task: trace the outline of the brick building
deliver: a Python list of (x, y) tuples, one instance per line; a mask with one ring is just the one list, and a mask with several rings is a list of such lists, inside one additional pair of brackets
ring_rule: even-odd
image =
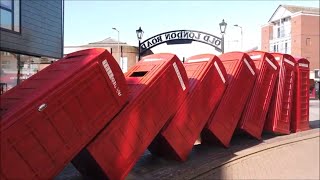
[[(108, 50), (113, 56), (119, 64), (119, 65), (123, 72), (127, 72), (128, 69), (135, 65), (138, 60), (138, 47), (129, 45), (127, 43), (123, 42), (119, 42), (109, 37), (101, 41), (95, 42), (90, 43), (86, 45), (74, 46), (64, 46), (64, 53), (65, 55), (73, 52), (85, 49), (94, 48), (103, 48)], [(153, 54), (151, 50), (149, 50), (143, 55), (146, 55)]]
[(319, 30), (320, 24), (319, 8), (312, 7), (308, 7), (285, 5), (279, 5), (271, 17), (266, 25), (262, 26), (261, 35), (261, 50), (269, 52), (274, 52), (287, 53), (297, 57), (303, 57), (307, 58), (310, 62), (310, 78), (314, 79), (319, 80), (315, 74), (315, 70), (319, 68), (319, 43), (320, 39)]

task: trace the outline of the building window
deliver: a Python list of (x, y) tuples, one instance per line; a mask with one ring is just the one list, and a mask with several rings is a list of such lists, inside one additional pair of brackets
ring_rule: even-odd
[(124, 73), (127, 72), (128, 68), (128, 58), (126, 57), (121, 57), (120, 60), (120, 66), (122, 70)]
[(0, 3), (0, 11), (1, 23), (1, 27), (2, 29), (11, 30), (16, 32), (20, 32), (20, 0), (1, 0)]
[(306, 38), (306, 46), (311, 46), (311, 38)]
[(283, 26), (279, 29), (281, 29), (280, 31), (280, 35), (281, 39), (283, 37), (285, 37), (285, 30)]
[(285, 53), (289, 52), (288, 51), (288, 45), (286, 41), (285, 46)]
[(273, 50), (273, 52), (276, 52), (276, 45), (272, 46), (274, 47)]
[(19, 54), (3, 51), (0, 51), (0, 85), (1, 85), (0, 90), (1, 90), (0, 94), (1, 94), (17, 85), (21, 82), (30, 77), (47, 66), (51, 64), (51, 61), (54, 59), (48, 58), (42, 57), (42, 58), (30, 56)]
[(290, 17), (285, 18), (281, 19), (278, 21), (273, 23), (273, 39), (288, 37), (290, 36), (291, 32), (291, 21)]

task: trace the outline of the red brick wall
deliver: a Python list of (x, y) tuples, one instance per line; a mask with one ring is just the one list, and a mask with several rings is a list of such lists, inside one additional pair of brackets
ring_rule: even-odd
[(261, 50), (264, 51), (268, 52), (270, 51), (269, 46), (270, 48), (269, 41), (272, 37), (273, 31), (273, 29), (271, 25), (267, 25), (263, 27), (262, 26), (261, 33)]
[(319, 47), (320, 35), (319, 31), (320, 23), (320, 17), (318, 16), (300, 15), (298, 16), (292, 17), (291, 42), (292, 40), (291, 47), (292, 47), (291, 51), (293, 56), (298, 56), (307, 58), (310, 62), (310, 68), (311, 70), (320, 68), (319, 65), (319, 51), (320, 45)]

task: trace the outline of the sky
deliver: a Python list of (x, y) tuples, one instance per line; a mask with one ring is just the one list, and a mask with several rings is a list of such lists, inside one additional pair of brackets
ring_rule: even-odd
[[(233, 1), (229, 0), (223, 1), (116, 1), (102, 0), (98, 1), (72, 0), (65, 0), (64, 33), (64, 46), (83, 45), (110, 37), (117, 40), (118, 36), (117, 32), (111, 28), (117, 28), (119, 32), (120, 41), (134, 46), (138, 45), (136, 30), (141, 26), (144, 32), (142, 41), (157, 34), (168, 31), (182, 29), (203, 31), (220, 37), (219, 23), (224, 19), (227, 24), (225, 39), (225, 51), (247, 50), (257, 46), (260, 48), (261, 30), (261, 26), (267, 23), (273, 13), (280, 4), (294, 5), (314, 7), (319, 7), (319, 1), (270, 1)], [(202, 53), (207, 53), (220, 54), (212, 47), (201, 43), (193, 42), (192, 44), (182, 45), (170, 45), (162, 44), (151, 49), (155, 53), (165, 52), (177, 54), (180, 58)], [(243, 47), (241, 50), (241, 31), (239, 27), (234, 27), (235, 23), (241, 26), (243, 31)]]

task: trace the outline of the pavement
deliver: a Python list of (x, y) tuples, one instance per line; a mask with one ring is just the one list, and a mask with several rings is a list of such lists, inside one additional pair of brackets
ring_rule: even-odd
[[(277, 135), (264, 133), (261, 142), (244, 134), (238, 134), (233, 137), (229, 148), (224, 148), (221, 146), (208, 146), (199, 144), (195, 146), (189, 158), (186, 162), (180, 162), (168, 160), (151, 155), (147, 150), (132, 170), (126, 179), (130, 180), (139, 179), (227, 179), (320, 179), (319, 168), (319, 151), (320, 143), (319, 139), (320, 135), (319, 100), (310, 100), (310, 130), (286, 135)], [(84, 179), (70, 163), (55, 179)]]
[(278, 146), (265, 150), (260, 151), (257, 153), (251, 153), (238, 159), (229, 162), (209, 172), (199, 175), (193, 179), (319, 179), (319, 136), (315, 137), (310, 137), (310, 139), (291, 142), (285, 145)]

